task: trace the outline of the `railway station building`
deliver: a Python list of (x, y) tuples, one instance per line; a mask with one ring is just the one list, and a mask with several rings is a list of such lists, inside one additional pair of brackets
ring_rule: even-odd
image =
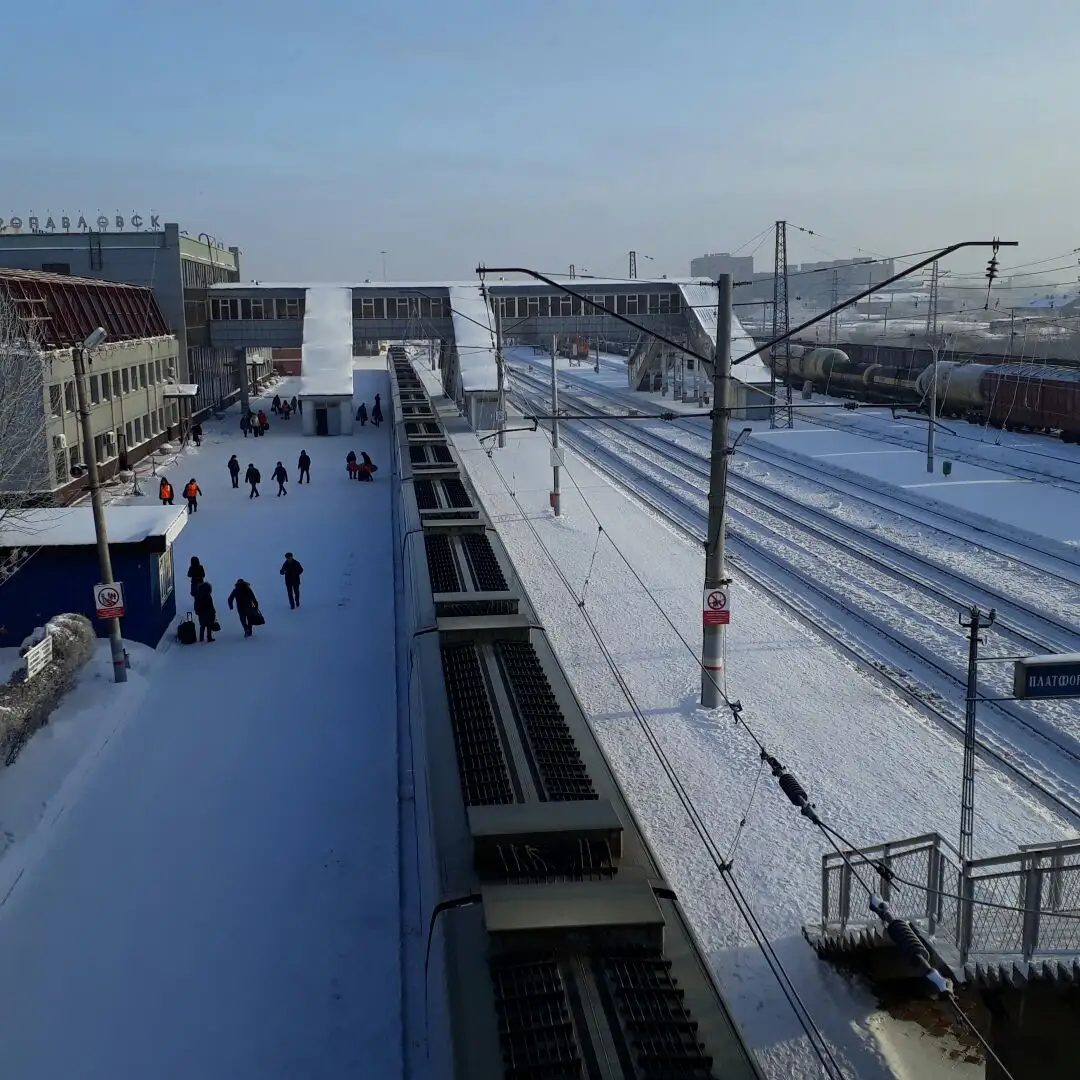
[(240, 386), (240, 363), (248, 364), (248, 379), (268, 374), (272, 362), (268, 351), (256, 350), (239, 358), (235, 352), (213, 346), (210, 339), (207, 290), (215, 284), (240, 281), (240, 249), (224, 246), (205, 233), (192, 239), (175, 223), (160, 223), (158, 216), (107, 219), (103, 214), (90, 222), (82, 218), (9, 218), (0, 224), (0, 267), (37, 271), (140, 286), (151, 289), (169, 330), (176, 337), (179, 348), (177, 380), (197, 388), (189, 404), (195, 418), (237, 399)]

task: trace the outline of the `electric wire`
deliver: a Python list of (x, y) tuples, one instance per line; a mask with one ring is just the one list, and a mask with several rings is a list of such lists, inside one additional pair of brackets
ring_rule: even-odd
[(843, 1080), (844, 1075), (829, 1046), (764, 933), (760, 923), (734, 878), (730, 864), (725, 863), (705, 823), (666, 755), (602, 635), (551, 551), (544, 542), (534, 524), (508, 483), (489, 450), (489, 460), (517, 508), (521, 518), (575, 602), (629, 706), (705, 848), (721, 876), (721, 880), (750, 930), (767, 964), (805, 1033), (826, 1075)]

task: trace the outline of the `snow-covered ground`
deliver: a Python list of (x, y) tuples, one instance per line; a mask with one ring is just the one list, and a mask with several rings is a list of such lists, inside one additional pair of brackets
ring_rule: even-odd
[[(110, 682), (107, 644), (81, 676), (79, 686), (0, 780), (0, 948), (4, 1072), (14, 1077), (179, 1078), (398, 1076), (400, 1069), (393, 597), (388, 483), (350, 484), (343, 463), (348, 448), (366, 449), (378, 463), (389, 458), (387, 430), (364, 429), (351, 439), (302, 440), (298, 419), (275, 423), (264, 439), (241, 438), (235, 408), (168, 467), (175, 486), (195, 476), (205, 494), (175, 547), (178, 599), (186, 611), (186, 565), (198, 554), (214, 587), (223, 632), (215, 643), (182, 648), (166, 640), (156, 651), (129, 644), (133, 667), (126, 686)], [(268, 621), (247, 641), (224, 601), (238, 575), (251, 580)], [(280, 459), (292, 475), (304, 446), (313, 458), (311, 487), (288, 485), (289, 496), (275, 499), (270, 473)], [(233, 452), (263, 471), (262, 499), (232, 490), (225, 463)], [(301, 608), (291, 612), (278, 570), (288, 549), (305, 566)], [(355, 376), (366, 400), (389, 386), (384, 372), (365, 370)]]
[[(700, 610), (703, 564), (700, 550), (570, 454), (562, 477), (563, 515), (556, 520), (547, 506), (551, 475), (546, 433), (511, 432), (503, 451), (465, 435), (457, 447), (509, 551), (606, 751), (715, 964), (741, 1024), (773, 1078), (817, 1077), (819, 1068), (682, 810), (577, 609), (581, 596), (672, 763), (721, 849), (727, 851), (747, 818), (734, 852), (734, 872), (814, 1016), (854, 1077), (978, 1075), (978, 1069), (955, 1064), (935, 1040), (920, 1038), (879, 1011), (872, 997), (817, 960), (799, 932), (819, 911), (822, 839), (796, 812), (761, 768), (755, 744), (727, 717), (698, 710)], [(750, 588), (738, 587), (734, 621), (728, 635), (728, 692), (744, 704), (746, 721), (801, 780), (827, 821), (859, 845), (935, 831), (958, 833), (961, 747)], [(997, 771), (980, 765), (977, 776), (975, 854), (1003, 854), (1018, 844), (1069, 836), (1068, 827)], [(576, 588), (573, 596), (554, 575), (553, 559)], [(656, 609), (659, 602), (691, 647), (687, 648)], [(628, 570), (615, 544), (648, 586), (651, 598)], [(539, 544), (511, 496), (511, 490), (540, 536)], [(567, 374), (595, 377), (589, 369), (573, 368)]]

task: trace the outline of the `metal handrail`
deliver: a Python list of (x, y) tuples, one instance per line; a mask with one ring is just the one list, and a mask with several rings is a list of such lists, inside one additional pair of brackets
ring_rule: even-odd
[[(1022, 846), (1017, 853), (962, 862), (956, 848), (940, 834), (930, 833), (840, 854), (831, 851), (822, 858), (822, 929), (877, 923), (853, 878), (851, 866), (874, 868), (873, 881), (869, 882), (902, 918), (914, 919), (942, 943), (955, 948), (962, 964), (978, 956), (1020, 957), (1027, 961), (1036, 957), (1080, 954), (1080, 884), (1080, 840)], [(898, 877), (918, 885), (893, 884), (875, 868), (884, 865)]]

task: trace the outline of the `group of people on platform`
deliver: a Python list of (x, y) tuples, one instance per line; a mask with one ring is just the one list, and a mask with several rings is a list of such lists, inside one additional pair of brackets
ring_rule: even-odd
[[(371, 420), (374, 426), (379, 427), (383, 420), (383, 415), (381, 405), (381, 395), (376, 393), (371, 413)], [(356, 412), (355, 419), (360, 422), (361, 426), (365, 426), (368, 420), (368, 411), (366, 403), (362, 401)]]
[[(187, 504), (187, 511), (189, 515), (198, 511), (198, 499), (202, 493), (196, 481), (193, 477), (184, 487), (182, 492)], [(172, 483), (163, 475), (160, 479), (158, 497), (163, 505), (174, 505), (174, 489)]]
[(271, 407), (271, 412), (285, 420), (288, 420), (292, 414), (297, 414), (302, 415), (302, 401), (294, 395), (291, 400), (282, 398), (279, 394), (275, 394), (272, 400)]
[[(221, 630), (211, 584), (207, 579), (206, 570), (197, 557), (193, 556), (187, 572), (193, 604), (193, 612), (198, 624), (198, 641), (213, 642), (215, 633)], [(245, 637), (252, 637), (254, 627), (264, 625), (265, 619), (260, 610), (258, 600), (251, 584), (243, 578), (238, 577), (227, 599), (228, 609), (236, 611)], [(304, 568), (291, 552), (287, 552), (278, 574), (284, 579), (290, 610), (300, 607), (300, 585)], [(189, 643), (194, 641), (193, 635)]]

